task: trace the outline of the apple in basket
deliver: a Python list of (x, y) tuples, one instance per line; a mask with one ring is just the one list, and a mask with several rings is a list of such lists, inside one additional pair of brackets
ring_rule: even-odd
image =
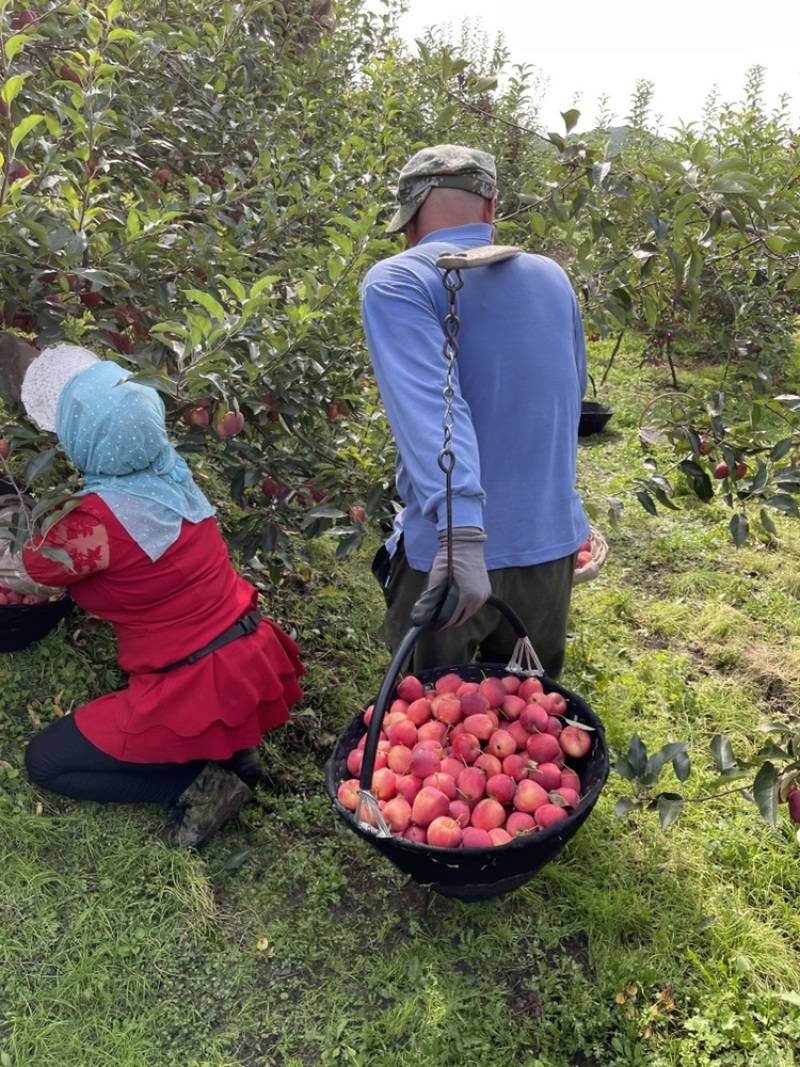
[[(411, 674), (401, 679), (382, 722), (370, 791), (375, 798), (389, 832), (407, 842), (435, 848), (494, 848), (542, 831), (566, 819), (581, 804), (581, 779), (574, 765), (592, 749), (592, 730), (569, 718), (569, 704), (556, 690), (546, 693), (539, 677), (487, 677), (478, 682), (467, 682), (452, 672), (443, 675), (430, 687)], [(345, 763), (350, 776), (361, 774), (368, 724), (375, 707), (371, 706), (364, 713), (365, 731)], [(337, 799), (352, 813), (358, 809), (360, 778), (352, 777), (340, 782)], [(376, 819), (361, 806), (362, 819), (373, 827)]]
[(0, 584), (0, 605), (14, 606), (21, 605), (40, 605), (48, 602), (48, 597), (35, 596), (30, 594), (24, 595), (4, 585)]

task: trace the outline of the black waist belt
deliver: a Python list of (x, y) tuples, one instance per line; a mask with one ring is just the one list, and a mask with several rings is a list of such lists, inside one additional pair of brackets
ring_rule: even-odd
[(186, 665), (192, 664), (208, 654), (241, 637), (255, 632), (262, 617), (262, 612), (258, 609), (250, 614), (241, 618), (234, 624), (220, 634), (205, 646), (189, 655), (167, 666), (155, 669), (153, 673), (165, 673)]

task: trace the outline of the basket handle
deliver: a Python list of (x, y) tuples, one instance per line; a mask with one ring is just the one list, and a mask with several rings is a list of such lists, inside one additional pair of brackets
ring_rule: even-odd
[[(371, 786), (375, 759), (383, 721), (391, 695), (402, 667), (421, 634), (429, 625), (430, 619), (422, 624), (414, 626), (407, 632), (389, 664), (382, 684), (374, 704), (373, 711), (368, 728), (360, 777), (361, 790), (369, 792)], [(492, 593), (486, 602), (500, 612), (510, 624), (518, 639), (518, 650), (521, 645), (526, 645), (540, 671), (542, 666), (538, 662), (529, 641), (526, 629), (516, 612), (503, 600)], [(517, 665), (518, 654), (516, 649), (512, 662), (514, 669), (520, 669)], [(438, 610), (437, 604), (430, 613), (432, 618)]]

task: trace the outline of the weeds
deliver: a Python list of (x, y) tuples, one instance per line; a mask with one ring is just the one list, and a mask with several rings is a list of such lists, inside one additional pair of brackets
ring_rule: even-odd
[[(613, 774), (588, 822), (558, 857), (527, 885), (506, 897), (469, 905), (439, 897), (402, 875), (337, 821), (324, 792), (322, 769), (337, 735), (377, 691), (390, 658), (375, 636), (381, 612), (380, 593), (368, 571), (373, 543), (359, 554), (337, 561), (333, 544), (313, 542), (309, 574), (263, 590), (274, 617), (296, 633), (306, 656), (305, 698), (289, 725), (266, 737), (262, 749), (267, 775), (254, 803), (200, 855), (170, 854), (155, 839), (164, 817), (159, 810), (72, 803), (32, 789), (22, 772), (25, 742), (34, 730), (119, 682), (106, 626), (76, 614), (36, 647), (0, 659), (0, 1003), (0, 1067), (373, 1067), (492, 1067), (504, 1061), (539, 1067), (793, 1067), (800, 1038), (797, 838), (781, 807), (772, 830), (739, 795), (686, 805), (665, 832), (647, 810), (614, 814), (631, 783)], [(600, 578), (575, 590), (565, 685), (582, 694), (602, 717), (614, 752), (625, 755), (635, 734), (648, 760), (668, 746), (650, 793), (675, 786), (673, 759), (686, 754), (694, 770), (681, 786), (688, 801), (711, 790), (720, 773), (710, 745), (725, 735), (738, 765), (752, 761), (767, 737), (758, 726), (795, 717), (800, 699), (800, 606), (794, 567), (800, 532), (787, 520), (776, 551), (753, 542), (736, 551), (718, 515), (687, 497), (680, 512), (649, 517), (631, 495), (629, 476), (643, 460), (635, 425), (646, 399), (665, 390), (653, 367), (631, 372), (621, 355), (603, 388), (616, 414), (604, 433), (580, 446), (581, 475), (611, 549)], [(617, 527), (606, 521), (609, 499), (619, 504)]]

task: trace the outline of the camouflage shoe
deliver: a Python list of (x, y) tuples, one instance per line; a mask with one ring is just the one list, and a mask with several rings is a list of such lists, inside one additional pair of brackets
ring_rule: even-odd
[(261, 761), (258, 748), (254, 747), (237, 751), (230, 759), (219, 761), (220, 766), (235, 773), (249, 788), (254, 789), (260, 780), (262, 771)]
[(161, 835), (161, 839), (168, 847), (177, 849), (202, 848), (226, 821), (236, 815), (252, 796), (251, 790), (234, 772), (224, 769), (214, 762), (209, 762), (186, 790), (181, 794), (176, 805), (180, 813), (175, 824), (166, 828)]

